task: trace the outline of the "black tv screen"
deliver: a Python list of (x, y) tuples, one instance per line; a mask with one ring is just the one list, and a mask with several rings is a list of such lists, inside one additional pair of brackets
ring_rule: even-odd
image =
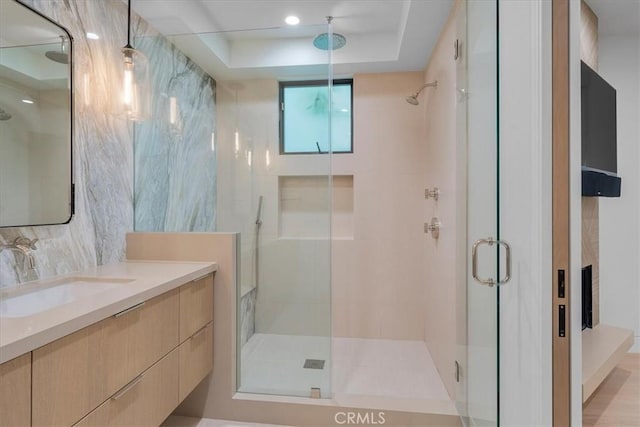
[(610, 173), (617, 174), (617, 160), (616, 107), (616, 90), (586, 64), (582, 61), (581, 74), (581, 91), (582, 103), (581, 107), (582, 139), (582, 166)]

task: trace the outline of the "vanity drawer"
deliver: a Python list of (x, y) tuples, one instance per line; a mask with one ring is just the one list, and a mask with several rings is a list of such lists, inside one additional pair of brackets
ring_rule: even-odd
[(179, 293), (176, 289), (81, 330), (33, 351), (33, 376), (32, 413), (34, 426), (72, 425), (91, 411), (178, 345)]
[(94, 426), (98, 427), (109, 426), (124, 427), (122, 426), (151, 427), (157, 427), (167, 418), (179, 403), (178, 396), (179, 368), (179, 349), (175, 349), (142, 374), (123, 387), (96, 409), (76, 424), (76, 426), (87, 427)]
[(213, 273), (209, 275), (185, 285), (180, 288), (180, 343), (193, 335), (194, 333), (213, 320)]
[(179, 349), (180, 363), (180, 376), (179, 399), (181, 401), (212, 371), (213, 365), (213, 324), (211, 321), (199, 331), (180, 345)]
[(0, 427), (30, 426), (31, 422), (31, 352), (6, 362), (0, 365)]

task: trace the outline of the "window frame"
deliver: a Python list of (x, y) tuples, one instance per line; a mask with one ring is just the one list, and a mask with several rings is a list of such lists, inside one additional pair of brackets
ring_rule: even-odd
[[(279, 155), (302, 155), (325, 154), (329, 154), (329, 152), (305, 151), (298, 152), (290, 151), (285, 151), (284, 142), (284, 114), (285, 110), (284, 101), (284, 89), (292, 87), (309, 87), (328, 86), (328, 80), (302, 80), (298, 81), (279, 81), (279, 100), (278, 104), (279, 114)], [(345, 79), (334, 79), (332, 86), (348, 86), (350, 90), (350, 126), (351, 130), (350, 141), (350, 151), (331, 151), (331, 154), (354, 154), (354, 137), (353, 98), (353, 78)]]

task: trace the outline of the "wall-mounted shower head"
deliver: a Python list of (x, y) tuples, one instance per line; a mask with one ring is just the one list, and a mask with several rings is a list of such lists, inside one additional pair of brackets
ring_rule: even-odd
[(67, 45), (67, 38), (64, 36), (60, 36), (61, 40), (61, 49), (58, 51), (49, 51), (45, 52), (45, 56), (49, 59), (56, 62), (63, 64), (69, 64), (69, 56), (67, 50), (68, 50)]
[(419, 105), (419, 102), (417, 98), (422, 91), (427, 87), (437, 87), (438, 83), (437, 79), (436, 81), (424, 84), (421, 87), (416, 93), (410, 96), (406, 97), (406, 101), (410, 104), (415, 105)]
[(406, 96), (406, 101), (411, 104), (416, 106), (419, 105), (419, 101), (417, 99), (416, 95), (412, 95), (407, 97)]
[(0, 108), (0, 121), (6, 121), (11, 119), (12, 117), (12, 115), (6, 111), (4, 109)]

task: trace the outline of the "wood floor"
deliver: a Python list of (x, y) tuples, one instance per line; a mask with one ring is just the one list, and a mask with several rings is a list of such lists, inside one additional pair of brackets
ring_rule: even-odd
[(606, 427), (640, 426), (640, 353), (628, 353), (620, 363), (596, 390), (590, 398), (583, 406), (583, 425), (586, 427), (591, 426)]

